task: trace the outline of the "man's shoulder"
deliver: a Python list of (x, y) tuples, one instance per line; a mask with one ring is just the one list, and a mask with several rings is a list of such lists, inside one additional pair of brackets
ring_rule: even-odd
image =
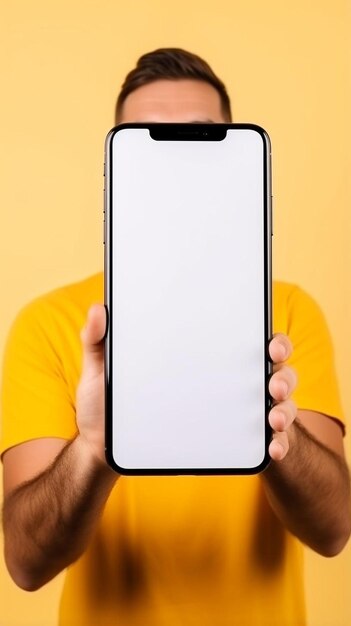
[[(61, 310), (63, 313), (66, 308), (76, 307), (85, 313), (93, 303), (103, 303), (104, 299), (103, 272), (99, 272), (84, 279), (58, 287), (37, 297), (27, 304), (23, 309), (26, 312), (38, 310)], [(296, 284), (280, 281), (273, 281), (273, 308), (281, 311), (290, 309), (298, 303), (308, 300), (312, 300), (308, 294)]]
[(28, 306), (42, 305), (46, 303), (51, 304), (64, 304), (65, 302), (76, 303), (83, 307), (85, 303), (89, 306), (94, 303), (103, 302), (103, 273), (101, 272), (78, 281), (61, 286), (51, 290), (39, 296), (30, 302)]
[(324, 324), (324, 316), (319, 306), (315, 300), (309, 293), (299, 286), (295, 284), (279, 281), (273, 281), (272, 297), (273, 303), (273, 312), (274, 332), (283, 332), (289, 335), (293, 328), (299, 332), (310, 322), (319, 326)]
[(272, 295), (273, 297), (273, 308), (278, 308), (282, 307), (290, 310), (304, 308), (309, 310), (314, 309), (320, 309), (314, 298), (305, 290), (296, 284), (279, 281), (273, 281)]
[(39, 300), (58, 301), (70, 300), (79, 302), (81, 303), (87, 301), (91, 304), (95, 302), (103, 302), (103, 273), (100, 272), (83, 279), (54, 289), (39, 297)]
[(91, 305), (95, 303), (102, 303), (104, 298), (103, 293), (103, 273), (101, 272), (81, 280), (58, 287), (36, 297), (20, 309), (14, 321), (13, 328), (19, 332), (26, 329), (35, 327), (44, 326), (48, 329), (53, 324), (61, 323), (65, 326), (68, 324), (83, 325), (88, 310)]
[(274, 299), (278, 298), (281, 300), (283, 299), (288, 300), (292, 297), (298, 297), (303, 291), (298, 285), (291, 283), (282, 281), (274, 280), (272, 285), (273, 297)]
[[(81, 280), (58, 287), (37, 297), (31, 301), (20, 310), (18, 317), (27, 319), (32, 317), (39, 318), (56, 316), (63, 317), (73, 314), (84, 318), (90, 306), (95, 303), (104, 303), (103, 271)], [(281, 281), (273, 281), (273, 316), (277, 319), (289, 317), (294, 309), (313, 305), (314, 301), (305, 291), (295, 284)]]
[[(103, 302), (104, 297), (103, 290), (103, 272), (99, 272), (84, 279), (55, 288), (39, 296), (30, 302), (28, 306), (37, 305), (47, 302), (58, 302), (67, 300), (76, 301), (80, 303), (87, 301), (89, 305), (98, 302)], [(297, 284), (274, 280), (273, 283), (273, 299), (285, 300), (288, 301), (292, 298), (297, 299), (308, 295)]]

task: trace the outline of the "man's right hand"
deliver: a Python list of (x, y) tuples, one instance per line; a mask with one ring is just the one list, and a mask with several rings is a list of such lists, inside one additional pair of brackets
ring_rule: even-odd
[(104, 394), (104, 338), (106, 330), (106, 310), (102, 304), (94, 304), (89, 310), (86, 325), (81, 332), (81, 337), (83, 349), (83, 355), (82, 372), (77, 391), (76, 419), (80, 437), (88, 446), (96, 458), (105, 463), (105, 449), (104, 436), (105, 430), (104, 421), (105, 417)]
[(106, 325), (106, 313), (103, 305), (94, 305), (89, 311), (86, 325), (82, 332), (83, 354), (82, 374), (77, 390), (76, 418), (79, 431), (78, 435), (69, 441), (55, 437), (26, 441), (7, 450), (4, 455), (4, 495), (3, 520), (5, 544), (5, 557), (9, 572), (15, 582), (23, 589), (36, 590), (73, 562), (83, 553), (98, 523), (107, 499), (119, 476), (105, 462), (104, 446), (104, 337)]

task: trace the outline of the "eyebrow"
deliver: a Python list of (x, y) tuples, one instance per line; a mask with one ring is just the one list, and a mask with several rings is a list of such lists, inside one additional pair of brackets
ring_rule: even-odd
[(214, 124), (215, 122), (213, 120), (209, 119), (206, 119), (202, 120), (193, 120), (187, 123), (200, 124), (207, 123)]

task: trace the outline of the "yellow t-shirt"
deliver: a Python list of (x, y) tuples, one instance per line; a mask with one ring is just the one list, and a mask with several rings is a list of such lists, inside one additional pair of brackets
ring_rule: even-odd
[[(281, 526), (267, 503), (259, 476), (229, 476), (225, 477), (121, 477), (112, 491), (95, 534), (83, 556), (67, 570), (60, 610), (60, 626), (252, 626), (305, 626), (301, 544)], [(75, 395), (81, 368), (80, 330), (84, 326), (88, 306), (103, 299), (102, 273), (83, 281), (57, 290), (36, 300), (21, 311), (11, 330), (5, 354), (2, 397), (3, 427), (0, 451), (30, 439), (55, 436), (70, 439), (76, 434), (75, 411)], [(324, 413), (343, 421), (336, 383), (330, 339), (321, 313), (311, 298), (296, 286), (274, 283), (273, 331), (286, 333), (292, 340), (295, 352), (289, 363), (297, 370), (299, 382), (294, 398), (299, 407)]]

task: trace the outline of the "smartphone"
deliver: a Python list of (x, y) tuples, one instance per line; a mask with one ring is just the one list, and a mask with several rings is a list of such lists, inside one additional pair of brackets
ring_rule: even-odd
[(261, 127), (251, 124), (146, 124), (121, 124), (112, 129), (106, 138), (105, 169), (105, 301), (108, 315), (105, 356), (106, 386), (106, 456), (109, 464), (119, 473), (128, 475), (159, 474), (252, 474), (263, 470), (268, 462), (268, 445), (271, 434), (268, 422), (270, 403), (268, 385), (271, 369), (268, 353), (271, 328), (271, 153), (269, 137)]

